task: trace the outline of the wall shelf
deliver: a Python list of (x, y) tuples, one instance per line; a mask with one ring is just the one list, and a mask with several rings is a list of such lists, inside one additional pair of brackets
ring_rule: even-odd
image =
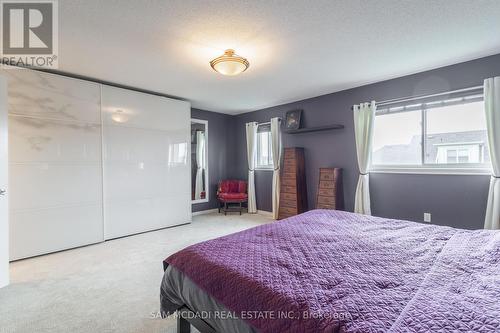
[(334, 125), (329, 125), (314, 127), (305, 128), (301, 128), (294, 130), (285, 130), (284, 132), (287, 134), (298, 134), (303, 133), (314, 132), (330, 130), (343, 129), (345, 125), (336, 124), (332, 124)]

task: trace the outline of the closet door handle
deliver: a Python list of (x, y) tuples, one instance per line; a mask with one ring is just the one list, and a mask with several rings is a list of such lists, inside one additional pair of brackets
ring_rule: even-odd
[(6, 191), (7, 190), (0, 189), (0, 196), (1, 196), (5, 195)]

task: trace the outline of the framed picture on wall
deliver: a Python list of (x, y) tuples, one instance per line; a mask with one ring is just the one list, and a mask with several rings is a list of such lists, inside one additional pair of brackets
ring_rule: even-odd
[(291, 110), (293, 111), (288, 111), (286, 114), (285, 128), (288, 130), (292, 130), (299, 129), (300, 127), (301, 118), (302, 110)]

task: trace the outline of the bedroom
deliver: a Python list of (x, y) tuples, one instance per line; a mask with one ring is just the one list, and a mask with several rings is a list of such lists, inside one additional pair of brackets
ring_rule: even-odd
[(500, 4), (499, 0), (379, 1), (89, 1), (68, 0), (62, 1), (3, 1), (0, 88), (0, 332), (387, 332), (500, 332), (500, 75)]

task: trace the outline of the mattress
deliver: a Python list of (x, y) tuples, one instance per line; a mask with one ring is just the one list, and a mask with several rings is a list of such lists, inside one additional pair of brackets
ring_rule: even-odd
[(223, 305), (200, 288), (181, 272), (172, 266), (168, 266), (165, 271), (164, 277), (162, 281), (160, 298), (162, 311), (165, 316), (171, 315), (182, 306), (186, 306), (192, 310), (192, 314), (203, 320), (218, 332), (239, 333), (256, 333), (257, 331), (234, 313), (223, 306)]
[[(234, 326), (243, 322), (246, 326), (224, 327), (223, 321), (228, 319), (215, 318), (216, 329), (221, 332), (313, 332), (441, 332), (458, 331), (495, 332), (500, 330), (500, 232), (487, 230), (471, 231), (329, 210), (315, 210), (297, 216), (191, 246), (165, 259), (167, 269), (161, 287), (162, 309), (170, 311), (183, 303), (196, 311), (230, 311)], [(198, 301), (185, 290), (197, 290), (198, 295), (205, 295), (216, 307)], [(182, 281), (172, 281), (172, 269), (182, 275)], [(196, 287), (185, 289), (187, 280)]]

